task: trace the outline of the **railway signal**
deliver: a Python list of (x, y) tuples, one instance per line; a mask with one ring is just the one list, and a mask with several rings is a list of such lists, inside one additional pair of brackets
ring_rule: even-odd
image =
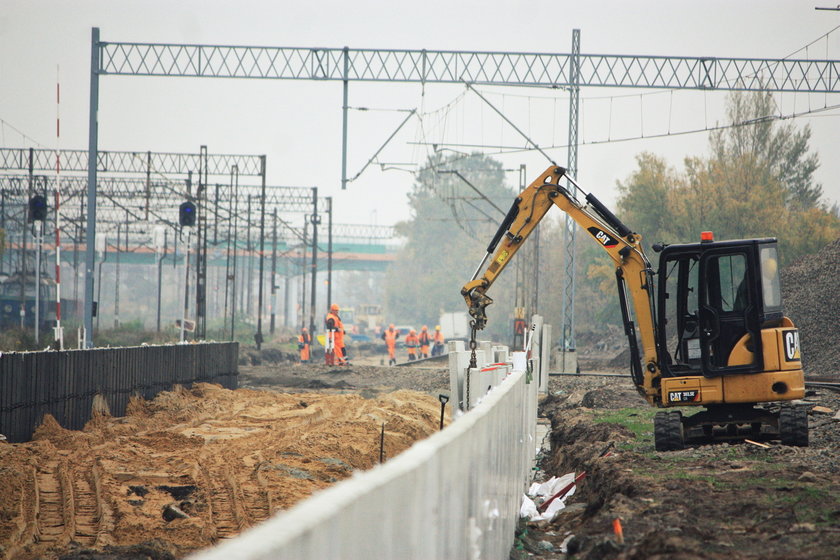
[(191, 227), (195, 225), (196, 219), (196, 205), (190, 201), (186, 201), (180, 205), (179, 212), (179, 222), (181, 226), (187, 226)]
[(33, 195), (29, 201), (29, 209), (28, 220), (29, 222), (40, 221), (46, 221), (48, 209), (46, 198), (41, 195)]

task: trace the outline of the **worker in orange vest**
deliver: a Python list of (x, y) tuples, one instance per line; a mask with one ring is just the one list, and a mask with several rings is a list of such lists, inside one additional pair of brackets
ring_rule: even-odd
[(417, 352), (419, 345), (419, 339), (417, 334), (415, 330), (411, 329), (409, 333), (406, 337), (405, 342), (408, 353), (408, 360), (412, 361), (417, 359)]
[(310, 352), (311, 336), (308, 332), (307, 328), (303, 327), (300, 334), (298, 338), (298, 346), (300, 357), (300, 363), (309, 363), (310, 359)]
[(385, 341), (389, 357), (389, 365), (396, 365), (397, 362), (395, 356), (396, 342), (400, 335), (399, 331), (395, 329), (394, 324), (390, 324), (388, 328), (382, 333), (381, 338)]
[(430, 337), (428, 331), (428, 327), (424, 324), (418, 337), (419, 341), (420, 349), (420, 354), (422, 358), (428, 358), (429, 356)]
[(445, 343), (444, 337), (441, 331), (441, 325), (436, 325), (435, 330), (433, 337), (432, 356), (443, 355), (444, 341)]
[(326, 317), (325, 323), (326, 325), (327, 349), (325, 353), (325, 358), (327, 365), (348, 365), (346, 354), (346, 349), (344, 343), (344, 327), (339, 315), (339, 306), (334, 303), (330, 306), (330, 310)]

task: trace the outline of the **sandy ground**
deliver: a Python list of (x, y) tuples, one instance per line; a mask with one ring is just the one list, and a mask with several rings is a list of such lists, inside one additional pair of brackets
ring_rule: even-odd
[[(124, 418), (98, 417), (81, 432), (64, 430), (48, 417), (31, 443), (0, 445), (0, 558), (174, 558), (232, 536), (321, 489), (379, 462), (380, 454), (387, 460), (439, 429), (440, 403), (432, 392), (447, 376), (439, 371), (432, 374), (415, 370), (353, 366), (335, 371), (322, 365), (241, 367), (241, 388), (233, 392), (208, 383), (161, 394), (152, 401), (133, 400)], [(395, 371), (406, 375), (394, 384)], [(420, 391), (403, 390), (408, 386), (420, 387)], [(379, 446), (384, 426), (384, 448)]]

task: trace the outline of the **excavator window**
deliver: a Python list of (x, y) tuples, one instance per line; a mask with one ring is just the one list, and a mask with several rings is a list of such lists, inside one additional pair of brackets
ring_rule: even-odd
[(663, 327), (663, 338), (659, 343), (661, 348), (665, 349), (667, 363), (663, 369), (666, 375), (677, 376), (700, 372), (700, 351), (698, 325), (698, 290), (699, 258), (696, 253), (682, 253), (666, 259), (664, 268), (659, 269), (666, 273), (660, 286), (665, 289), (661, 295), (660, 316), (660, 323)]
[(700, 275), (701, 279), (700, 304), (700, 345), (704, 375), (714, 376), (755, 371), (760, 354), (760, 324), (758, 320), (761, 304), (758, 298), (758, 290), (754, 244), (734, 244), (730, 243), (717, 248), (711, 248), (701, 256)]

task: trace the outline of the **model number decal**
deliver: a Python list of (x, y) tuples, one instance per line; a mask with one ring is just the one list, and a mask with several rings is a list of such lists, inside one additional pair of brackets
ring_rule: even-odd
[(798, 330), (788, 330), (783, 332), (784, 353), (786, 361), (798, 361), (801, 359), (800, 352), (800, 343)]
[(669, 391), (669, 402), (693, 402), (699, 400), (700, 394), (699, 390), (688, 390), (684, 391)]

